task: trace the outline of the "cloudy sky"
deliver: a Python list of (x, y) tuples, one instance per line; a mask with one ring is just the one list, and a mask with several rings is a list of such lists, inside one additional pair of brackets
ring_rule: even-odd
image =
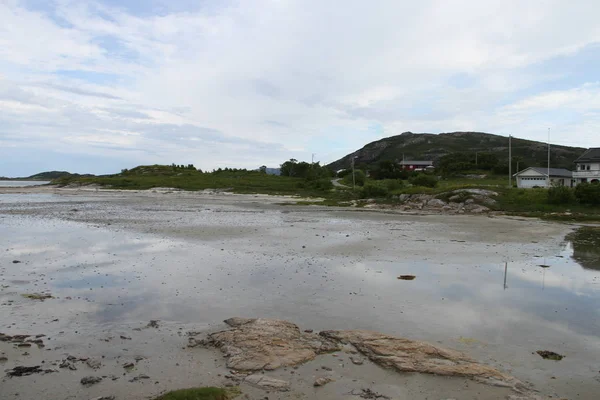
[(407, 131), (435, 133), (469, 129), (545, 141), (548, 126), (556, 143), (580, 146), (600, 146), (600, 3), (596, 0), (484, 0), (374, 0), (94, 0), (0, 0), (0, 175), (26, 175), (45, 170), (64, 169), (76, 172), (109, 173), (144, 163), (192, 163), (204, 169), (225, 166), (255, 168), (262, 165), (275, 166), (292, 157), (309, 161), (312, 153), (325, 164), (371, 141)]

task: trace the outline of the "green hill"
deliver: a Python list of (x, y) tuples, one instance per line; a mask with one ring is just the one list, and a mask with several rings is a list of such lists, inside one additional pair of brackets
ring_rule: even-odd
[[(407, 160), (431, 160), (435, 161), (447, 154), (459, 152), (485, 152), (495, 154), (500, 161), (506, 162), (508, 158), (508, 137), (480, 132), (456, 132), (435, 134), (406, 132), (399, 135), (386, 138), (367, 144), (362, 148), (328, 165), (328, 167), (334, 170), (349, 168), (353, 157), (357, 157), (355, 163), (373, 166), (382, 161), (401, 161), (403, 157)], [(513, 137), (512, 142), (512, 151), (513, 157), (518, 158), (528, 165), (533, 166), (547, 166), (547, 144)], [(555, 145), (551, 145), (551, 163), (553, 167), (572, 169), (574, 160), (580, 156), (586, 149), (582, 148)]]
[(37, 174), (26, 177), (18, 177), (14, 178), (4, 177), (0, 177), (0, 180), (14, 180), (25, 181), (29, 180), (36, 181), (50, 181), (56, 179), (67, 177), (94, 176), (92, 175), (88, 175), (72, 174), (66, 171), (48, 171), (42, 172)]

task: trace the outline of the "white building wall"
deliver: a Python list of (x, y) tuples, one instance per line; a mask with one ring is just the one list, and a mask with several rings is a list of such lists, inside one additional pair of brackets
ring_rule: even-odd
[(584, 182), (593, 183), (597, 181), (600, 182), (600, 163), (581, 163), (577, 165), (575, 172), (574, 170), (573, 177), (576, 184)]

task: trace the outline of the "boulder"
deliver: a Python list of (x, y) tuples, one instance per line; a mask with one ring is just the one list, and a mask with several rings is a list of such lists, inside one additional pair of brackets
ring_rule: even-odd
[(442, 208), (448, 204), (443, 201), (443, 200), (435, 198), (434, 198), (427, 201), (427, 206), (433, 208)]
[(247, 371), (272, 370), (284, 366), (291, 366), (305, 362), (314, 358), (319, 354), (340, 350), (339, 343), (313, 333), (302, 332), (295, 324), (286, 321), (273, 319), (244, 319), (236, 318), (225, 321), (234, 329), (209, 334), (206, 343), (221, 349), (227, 359), (227, 366), (234, 369)]
[(486, 384), (509, 387), (520, 393), (527, 388), (520, 381), (491, 367), (478, 363), (461, 352), (434, 346), (429, 343), (391, 336), (376, 332), (360, 330), (347, 330), (345, 331), (324, 331), (319, 334), (326, 338), (344, 343), (350, 343), (361, 353), (377, 364), (383, 367), (394, 369), (400, 372), (414, 372), (448, 376), (466, 377)]

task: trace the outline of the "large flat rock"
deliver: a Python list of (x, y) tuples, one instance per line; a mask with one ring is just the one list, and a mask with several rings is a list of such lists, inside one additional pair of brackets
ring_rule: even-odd
[(467, 377), (488, 384), (513, 388), (519, 392), (526, 389), (524, 385), (514, 377), (503, 373), (491, 367), (481, 364), (464, 354), (460, 352), (435, 346), (429, 343), (391, 336), (376, 332), (361, 330), (353, 330), (335, 331), (322, 331), (320, 335), (328, 339), (351, 344), (360, 352), (379, 365), (387, 368), (391, 368), (401, 372), (412, 372), (433, 374), (437, 375)]
[(252, 371), (263, 370), (272, 370), (284, 366), (291, 366), (311, 360), (319, 354), (340, 350), (339, 344), (332, 340), (316, 334), (303, 332), (294, 324), (283, 320), (267, 319), (251, 319), (233, 318), (226, 321), (233, 329), (210, 334), (208, 338), (208, 343), (220, 348), (227, 359), (227, 366), (232, 369)]

